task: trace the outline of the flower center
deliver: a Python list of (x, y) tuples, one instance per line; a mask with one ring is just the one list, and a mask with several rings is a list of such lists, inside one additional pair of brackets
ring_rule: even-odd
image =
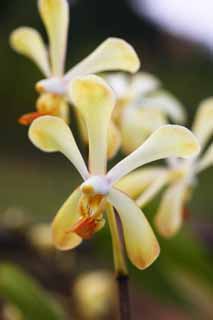
[(87, 179), (83, 184), (82, 182), (81, 188), (80, 186), (82, 192), (85, 194), (93, 194), (106, 196), (109, 193), (111, 186), (110, 184), (105, 176), (91, 176), (91, 177)]
[(105, 223), (105, 221), (103, 218), (103, 213), (106, 207), (106, 197), (102, 195), (92, 194), (82, 194), (82, 195), (79, 201), (79, 206), (78, 208), (80, 212), (81, 216), (81, 217), (74, 226), (73, 226), (71, 231), (74, 232), (84, 239), (88, 239), (92, 237), (94, 233), (101, 229)]

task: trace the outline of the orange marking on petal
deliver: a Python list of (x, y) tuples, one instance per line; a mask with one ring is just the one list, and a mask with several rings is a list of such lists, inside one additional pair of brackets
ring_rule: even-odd
[(30, 125), (34, 120), (42, 116), (50, 114), (49, 113), (33, 112), (31, 113), (25, 114), (21, 116), (18, 120), (19, 124), (26, 126)]
[(87, 240), (91, 238), (95, 232), (98, 226), (98, 224), (99, 222), (93, 218), (89, 217), (88, 217), (80, 219), (74, 226), (73, 226), (71, 230), (68, 230), (67, 233), (72, 232), (76, 233), (78, 235), (83, 239)]

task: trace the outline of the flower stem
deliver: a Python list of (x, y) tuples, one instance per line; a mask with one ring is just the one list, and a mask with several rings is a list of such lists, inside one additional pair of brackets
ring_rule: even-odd
[(122, 242), (120, 237), (117, 223), (115, 213), (113, 207), (109, 204), (108, 203), (107, 212), (108, 220), (112, 238), (113, 253), (115, 270), (116, 274), (116, 278), (118, 287), (118, 294), (119, 306), (120, 320), (130, 320), (131, 316), (130, 317), (130, 312), (129, 289), (129, 278), (127, 269), (124, 256), (123, 255), (123, 247)]

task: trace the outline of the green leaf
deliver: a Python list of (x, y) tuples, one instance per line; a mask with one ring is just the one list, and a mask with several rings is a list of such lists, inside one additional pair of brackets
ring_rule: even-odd
[(25, 319), (36, 320), (64, 320), (65, 316), (63, 311), (60, 305), (30, 276), (24, 273), (20, 268), (15, 265), (5, 263), (0, 265), (0, 295), (5, 299), (15, 306), (22, 312)]

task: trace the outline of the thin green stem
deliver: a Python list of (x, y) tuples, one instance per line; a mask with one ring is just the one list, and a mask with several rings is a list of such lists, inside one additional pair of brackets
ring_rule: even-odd
[(112, 238), (113, 251), (115, 271), (116, 273), (116, 277), (118, 288), (118, 296), (119, 306), (120, 320), (130, 320), (131, 317), (130, 312), (129, 288), (129, 280), (128, 273), (123, 252), (123, 247), (122, 242), (120, 237), (117, 223), (115, 213), (113, 207), (109, 204), (108, 203), (107, 212), (108, 220)]
[(123, 255), (123, 248), (120, 237), (116, 220), (115, 213), (113, 207), (109, 204), (108, 203), (107, 212), (108, 220), (112, 238), (113, 253), (115, 270), (117, 276), (121, 276), (128, 275), (127, 267), (126, 266), (125, 259)]

